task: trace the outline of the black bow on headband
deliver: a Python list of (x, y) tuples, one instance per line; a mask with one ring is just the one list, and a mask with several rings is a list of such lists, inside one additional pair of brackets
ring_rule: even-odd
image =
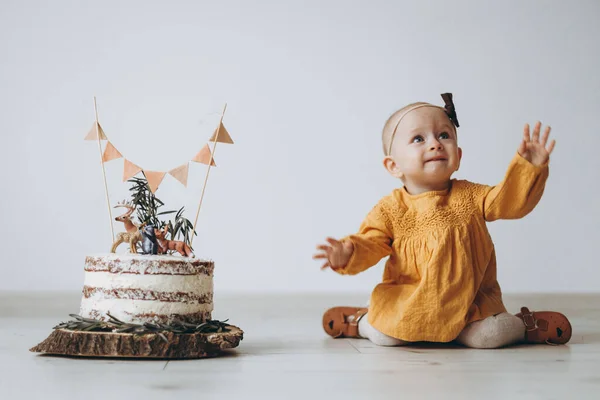
[(456, 127), (459, 127), (459, 124), (454, 104), (452, 98), (452, 93), (443, 93), (441, 95), (445, 103), (445, 112)]

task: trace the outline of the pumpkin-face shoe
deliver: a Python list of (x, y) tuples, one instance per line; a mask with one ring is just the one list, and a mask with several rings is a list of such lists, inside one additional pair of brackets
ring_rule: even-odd
[(323, 316), (323, 328), (327, 334), (335, 338), (358, 338), (358, 323), (363, 316), (368, 312), (368, 308), (352, 307), (333, 307), (326, 311)]
[(564, 344), (568, 342), (572, 335), (572, 327), (566, 316), (558, 312), (546, 311), (531, 312), (527, 307), (522, 307), (521, 312), (515, 315), (522, 319), (526, 328), (525, 339), (525, 343), (545, 343), (555, 345)]

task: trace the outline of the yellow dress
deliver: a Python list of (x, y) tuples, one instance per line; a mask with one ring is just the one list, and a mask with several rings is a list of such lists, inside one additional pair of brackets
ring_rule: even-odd
[(354, 252), (348, 264), (336, 272), (349, 275), (357, 274), (378, 263), (381, 258), (390, 256), (386, 263), (382, 281), (372, 292), (367, 318), (373, 327), (390, 336), (407, 341), (449, 342), (455, 339), (467, 324), (506, 311), (496, 275), (496, 259), (494, 245), (486, 226), (486, 221), (522, 218), (532, 210), (541, 198), (548, 175), (548, 165), (534, 166), (517, 153), (510, 164), (504, 180), (495, 187), (453, 179), (448, 189), (411, 195), (403, 188), (397, 189), (381, 200), (370, 212), (357, 233), (343, 238), (354, 243)]

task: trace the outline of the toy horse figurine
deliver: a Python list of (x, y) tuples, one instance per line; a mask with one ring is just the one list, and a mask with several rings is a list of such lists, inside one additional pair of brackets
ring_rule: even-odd
[(159, 248), (159, 254), (165, 254), (169, 251), (174, 250), (178, 252), (183, 256), (190, 257), (195, 257), (188, 245), (181, 241), (169, 240), (165, 239), (166, 234), (168, 231), (168, 226), (164, 226), (164, 230), (155, 229), (155, 233)]
[(117, 240), (113, 244), (111, 249), (111, 253), (115, 253), (118, 246), (125, 242), (129, 243), (131, 253), (137, 253), (137, 249), (136, 246), (138, 242), (142, 240), (142, 236), (140, 232), (138, 227), (131, 221), (131, 215), (135, 209), (133, 205), (129, 203), (123, 202), (124, 203), (119, 203), (113, 208), (122, 207), (129, 209), (126, 213), (115, 218), (116, 221), (123, 222), (126, 230), (126, 232), (122, 232), (117, 235)]

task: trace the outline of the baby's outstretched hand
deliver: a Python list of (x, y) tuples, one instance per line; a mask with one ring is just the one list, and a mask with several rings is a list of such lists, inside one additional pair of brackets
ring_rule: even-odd
[(524, 130), (523, 139), (518, 149), (519, 154), (528, 161), (537, 166), (545, 164), (548, 160), (550, 155), (554, 148), (556, 142), (553, 139), (547, 147), (546, 146), (551, 129), (548, 125), (545, 129), (540, 139), (541, 122), (538, 121), (535, 125), (531, 139), (530, 136), (530, 129), (529, 124), (525, 125)]
[(354, 249), (352, 242), (348, 240), (344, 241), (339, 241), (328, 236), (327, 241), (329, 245), (322, 244), (317, 246), (317, 249), (321, 251), (313, 256), (313, 259), (324, 259), (326, 260), (321, 269), (323, 270), (327, 268), (338, 269), (346, 266), (353, 253)]

